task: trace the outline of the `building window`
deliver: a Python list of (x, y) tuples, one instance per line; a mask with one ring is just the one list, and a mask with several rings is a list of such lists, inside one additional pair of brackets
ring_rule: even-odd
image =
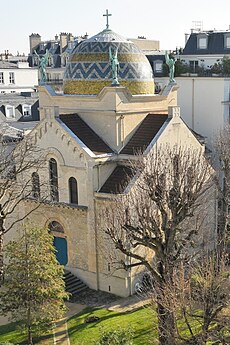
[(22, 113), (24, 117), (31, 116), (31, 105), (23, 104), (22, 107)]
[(53, 158), (52, 157), (49, 161), (49, 172), (50, 184), (50, 188), (51, 200), (57, 202), (59, 201), (58, 182), (58, 178), (57, 163), (55, 159)]
[(5, 108), (5, 114), (7, 118), (15, 118), (15, 107), (10, 105), (6, 105)]
[(49, 67), (52, 66), (52, 56), (49, 56), (48, 59), (48, 65)]
[(208, 38), (205, 34), (205, 36), (198, 36), (198, 42), (197, 40), (198, 45), (198, 49), (207, 49)]
[(4, 76), (3, 72), (0, 72), (0, 84), (4, 84)]
[(60, 74), (58, 73), (54, 73), (54, 81), (59, 81), (60, 79)]
[(163, 71), (163, 62), (161, 61), (154, 61), (154, 72), (157, 73), (162, 73)]
[(40, 196), (40, 181), (38, 173), (34, 172), (33, 174), (32, 172), (32, 197), (36, 199), (38, 199)]
[(53, 231), (57, 232), (64, 233), (64, 229), (62, 225), (58, 222), (57, 221), (53, 221), (49, 223), (48, 227), (49, 231)]
[(14, 72), (9, 72), (9, 84), (15, 84), (15, 79)]
[(78, 193), (77, 180), (73, 177), (72, 176), (69, 180), (69, 199), (71, 204), (78, 204)]
[(189, 66), (190, 68), (189, 69), (190, 73), (197, 73), (198, 71), (198, 61), (189, 61)]
[(224, 37), (224, 48), (230, 48), (230, 34), (226, 34)]

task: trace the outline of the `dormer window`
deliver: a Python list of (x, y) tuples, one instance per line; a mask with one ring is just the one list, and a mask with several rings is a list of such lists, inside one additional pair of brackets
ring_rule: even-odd
[(31, 105), (25, 104), (23, 104), (22, 107), (22, 113), (24, 117), (31, 116)]
[(202, 35), (198, 35), (197, 38), (197, 49), (207, 49), (208, 43), (208, 36), (205, 34), (200, 34)]
[(224, 48), (229, 49), (230, 47), (230, 33), (228, 33), (224, 35)]
[(5, 108), (5, 112), (6, 118), (15, 118), (15, 107), (10, 105), (6, 105)]

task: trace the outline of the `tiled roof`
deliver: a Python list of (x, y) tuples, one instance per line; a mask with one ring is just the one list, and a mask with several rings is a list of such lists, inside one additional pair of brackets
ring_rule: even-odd
[(148, 114), (142, 122), (134, 134), (126, 145), (121, 151), (120, 153), (123, 154), (127, 154), (132, 155), (140, 151), (141, 151), (145, 150), (165, 122), (168, 118), (168, 116), (164, 114)]
[(197, 45), (197, 36), (201, 34), (199, 33), (192, 33), (189, 38), (186, 44), (182, 55), (191, 55), (218, 54), (230, 54), (230, 48), (225, 48), (224, 45), (224, 36), (227, 32), (214, 32), (208, 31), (210, 32), (206, 32), (208, 38), (208, 42), (207, 49), (200, 49)]
[(130, 167), (126, 166), (117, 166), (101, 188), (99, 192), (104, 193), (110, 193), (112, 194), (123, 193), (129, 182), (131, 178), (134, 174), (133, 170)]
[(66, 115), (61, 115), (59, 116), (61, 121), (81, 140), (93, 153), (97, 155), (107, 153), (111, 153), (114, 151), (87, 125), (78, 114), (68, 114)]

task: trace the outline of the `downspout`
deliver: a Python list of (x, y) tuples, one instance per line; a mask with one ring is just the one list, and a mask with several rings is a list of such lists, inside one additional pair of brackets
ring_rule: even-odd
[[(97, 210), (96, 205), (96, 201), (94, 196), (94, 219), (95, 237), (95, 253), (96, 271), (96, 286), (98, 291), (100, 289), (99, 270), (99, 261), (98, 244), (98, 236), (97, 221), (96, 212)], [(99, 190), (100, 182), (100, 165), (97, 165), (97, 184), (98, 182), (97, 190)]]
[(194, 110), (194, 102), (195, 94), (194, 96), (195, 86), (195, 80), (193, 77), (192, 82), (192, 129), (195, 130), (195, 120), (194, 115), (195, 117)]

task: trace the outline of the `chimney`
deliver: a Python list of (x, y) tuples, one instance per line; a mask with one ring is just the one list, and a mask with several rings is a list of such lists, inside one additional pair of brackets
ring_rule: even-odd
[(169, 106), (168, 109), (168, 117), (171, 118), (175, 117), (179, 118), (180, 116), (180, 107), (178, 106)]
[(185, 33), (185, 46), (187, 42), (188, 41), (189, 35), (188, 33)]
[(61, 55), (62, 53), (67, 46), (68, 40), (68, 34), (66, 33), (60, 33), (60, 51)]
[(71, 32), (70, 34), (69, 32), (68, 36), (68, 40), (69, 42), (73, 42), (74, 41), (74, 37)]
[(33, 33), (29, 36), (30, 50), (30, 54), (34, 53), (33, 52), (41, 42), (41, 36), (39, 34), (35, 34)]

